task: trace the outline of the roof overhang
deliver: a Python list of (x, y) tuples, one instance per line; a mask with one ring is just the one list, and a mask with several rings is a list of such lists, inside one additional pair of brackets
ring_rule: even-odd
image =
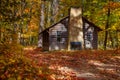
[[(68, 18), (69, 20), (70, 16), (67, 16), (63, 18), (56, 23), (47, 28), (39, 33), (40, 34), (41, 34), (45, 31), (48, 30), (58, 24), (63, 22), (64, 20)], [(89, 20), (82, 16), (82, 20), (86, 22), (91, 25), (97, 29), (97, 31), (102, 31), (102, 29), (97, 26), (93, 23), (89, 21)]]

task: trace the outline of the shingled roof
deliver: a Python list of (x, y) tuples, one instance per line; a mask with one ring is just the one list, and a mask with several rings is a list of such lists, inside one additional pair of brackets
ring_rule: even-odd
[[(39, 33), (40, 34), (42, 34), (44, 31), (48, 30), (58, 24), (61, 23), (66, 22), (64, 21), (68, 18), (69, 20), (70, 16), (67, 16), (63, 18), (54, 24), (44, 30)], [(84, 17), (82, 15), (83, 23), (84, 21), (88, 23), (94, 27), (99, 31), (102, 31), (102, 29), (97, 26), (93, 23)]]

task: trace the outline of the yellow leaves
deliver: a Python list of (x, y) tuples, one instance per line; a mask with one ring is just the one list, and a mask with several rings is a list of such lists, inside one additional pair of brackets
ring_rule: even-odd
[(118, 23), (117, 22), (113, 25), (112, 26), (110, 29), (111, 30), (115, 31), (113, 30), (119, 30), (120, 28)]
[(114, 30), (116, 30), (116, 26), (114, 24), (111, 29)]
[(17, 77), (18, 80), (22, 80), (22, 77), (20, 76)]
[(0, 15), (0, 19), (4, 18), (2, 17), (4, 16)]
[(97, 0), (93, 0), (93, 3), (97, 3), (99, 1)]
[(117, 8), (115, 12), (116, 14), (114, 15), (119, 16), (120, 16), (120, 10), (118, 9)]
[(11, 63), (14, 63), (15, 61), (15, 59), (9, 59)]
[(26, 39), (31, 37), (32, 36), (37, 36), (37, 33), (35, 32), (28, 32), (24, 34), (21, 34), (22, 39), (23, 38), (27, 38)]
[(22, 34), (21, 37), (24, 38), (29, 38), (29, 35), (27, 34)]

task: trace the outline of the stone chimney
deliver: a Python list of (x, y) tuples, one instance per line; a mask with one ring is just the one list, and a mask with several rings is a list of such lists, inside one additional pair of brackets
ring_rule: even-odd
[(83, 49), (84, 42), (83, 35), (83, 28), (82, 13), (82, 9), (80, 8), (71, 8), (70, 11), (70, 18), (69, 22), (68, 35), (69, 35), (68, 38), (69, 36), (68, 41), (68, 50), (74, 49), (77, 50)]

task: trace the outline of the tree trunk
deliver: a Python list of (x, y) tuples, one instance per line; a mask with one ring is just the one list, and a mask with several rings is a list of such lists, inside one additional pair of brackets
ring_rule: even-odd
[(20, 30), (19, 41), (20, 39), (20, 44), (23, 44), (24, 46), (24, 39), (22, 35), (21, 35), (23, 32), (23, 21), (24, 23), (23, 16), (23, 12), (25, 8), (25, 1), (21, 0), (20, 11), (21, 11), (20, 14), (21, 20), (19, 26)]
[(45, 3), (44, 0), (41, 4), (40, 8), (41, 8), (40, 14), (41, 12), (40, 19), (40, 32), (41, 32), (45, 29), (44, 25), (45, 21), (44, 22), (45, 18), (44, 12), (45, 8)]
[(53, 8), (52, 13), (52, 19), (53, 23), (56, 23), (57, 19), (57, 17), (59, 9), (58, 6), (59, 8), (59, 0), (53, 0), (52, 3), (52, 10)]
[[(45, 18), (44, 11), (45, 7), (45, 3), (46, 2), (42, 1), (40, 7), (40, 15), (41, 13), (39, 20), (40, 20), (39, 27), (39, 33), (40, 33), (45, 29), (44, 25), (45, 21), (44, 22)], [(43, 38), (42, 34), (39, 34), (38, 39), (38, 47), (43, 47), (42, 45), (43, 41), (42, 43), (42, 36)]]
[(110, 48), (114, 48), (114, 44), (115, 46), (114, 42), (113, 35), (112, 36), (113, 32), (109, 32), (109, 36), (111, 43), (110, 45), (109, 43), (110, 47)]
[(116, 48), (119, 48), (119, 37), (117, 36), (119, 36), (118, 32), (119, 33), (116, 29)]
[(108, 7), (107, 18), (105, 29), (105, 33), (104, 46), (104, 50), (106, 50), (107, 44), (108, 35), (108, 31), (107, 30), (109, 26), (109, 22), (110, 12), (110, 7)]
[(1, 34), (1, 23), (0, 26), (0, 43), (1, 41), (1, 37), (2, 39)]

